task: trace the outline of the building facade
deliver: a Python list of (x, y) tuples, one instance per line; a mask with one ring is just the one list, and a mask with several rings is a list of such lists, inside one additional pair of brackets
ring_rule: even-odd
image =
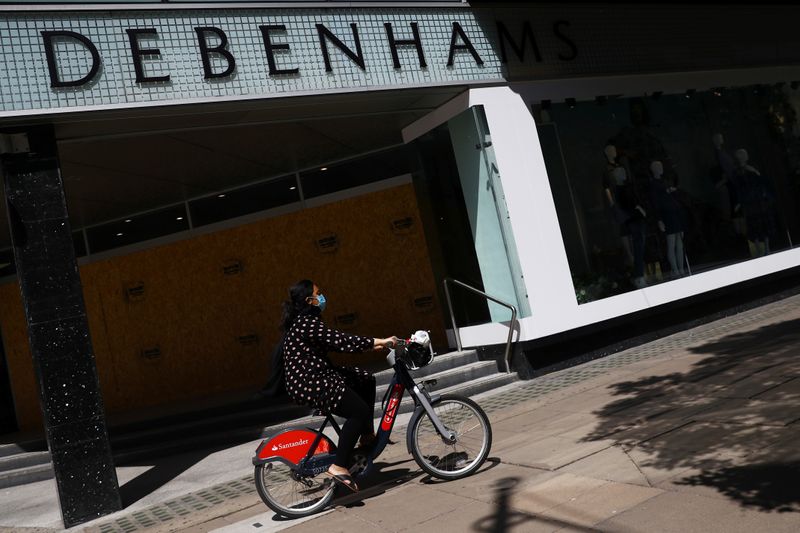
[[(70, 390), (94, 379), (99, 389), (93, 403), (110, 414), (256, 388), (265, 381), (285, 287), (302, 277), (317, 280), (331, 300), (328, 320), (341, 329), (378, 336), (430, 329), (440, 352), (454, 341), (441, 281), (450, 276), (515, 306), (519, 310), (518, 341), (532, 340), (620, 317), (798, 266), (800, 187), (800, 41), (790, 24), (799, 11), (791, 6), (530, 3), (421, 1), (411, 2), (24, 3), (0, 5), (0, 124), (7, 197), (0, 308), (5, 368), (4, 431), (58, 425), (51, 406), (40, 412), (40, 400), (67, 371)], [(464, 346), (503, 344), (510, 326), (507, 308), (454, 290), (455, 315)], [(73, 338), (47, 326), (77, 317), (82, 349), (65, 341), (56, 356), (41, 348), (43, 338)], [(68, 212), (48, 212), (50, 193)], [(61, 219), (58, 231), (44, 224)]]

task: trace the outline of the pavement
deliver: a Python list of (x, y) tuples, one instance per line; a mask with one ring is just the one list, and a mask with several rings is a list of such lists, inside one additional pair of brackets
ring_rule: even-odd
[[(429, 532), (795, 532), (800, 531), (800, 494), (796, 481), (800, 472), (800, 296), (793, 296), (574, 367), (475, 396), (490, 416), (495, 440), (488, 460), (476, 474), (460, 481), (441, 482), (422, 473), (405, 449), (404, 427), (409, 415), (399, 418), (393, 437), (398, 443), (388, 447), (374, 473), (359, 482), (362, 492), (337, 498), (328, 510), (303, 520), (286, 520), (274, 515), (255, 494), (250, 459), (258, 443), (181, 455), (148, 464), (117, 468), (126, 509), (69, 530), (90, 533), (178, 531), (232, 533), (286, 531), (293, 533), (325, 531), (392, 532), (411, 530)], [(52, 532), (62, 530), (53, 480), (0, 490), (0, 531)]]

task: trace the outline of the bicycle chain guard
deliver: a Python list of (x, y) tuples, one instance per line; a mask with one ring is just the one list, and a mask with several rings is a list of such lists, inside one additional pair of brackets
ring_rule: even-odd
[[(320, 433), (314, 430), (306, 429), (288, 429), (262, 442), (259, 446), (253, 459), (253, 464), (260, 464), (275, 460), (279, 458), (296, 466), (305, 458), (314, 442)], [(323, 454), (333, 453), (336, 447), (330, 439), (323, 434), (314, 452), (313, 457)]]

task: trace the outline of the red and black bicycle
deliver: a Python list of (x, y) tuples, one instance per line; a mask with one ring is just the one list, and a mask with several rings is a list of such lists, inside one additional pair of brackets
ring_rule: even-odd
[[(395, 371), (384, 397), (384, 409), (374, 446), (367, 452), (355, 452), (351, 458), (351, 476), (361, 476), (368, 472), (389, 441), (403, 395), (408, 390), (416, 406), (407, 427), (407, 448), (421, 469), (432, 476), (446, 480), (460, 479), (473, 473), (483, 464), (489, 453), (492, 441), (492, 430), (487, 416), (477, 403), (468, 398), (457, 395), (432, 395), (412, 378), (411, 372), (430, 363), (435, 355), (425, 332), (419, 331), (408, 341), (401, 341), (387, 354), (387, 361)], [(340, 429), (334, 418), (329, 415), (318, 429), (300, 428), (288, 429), (262, 442), (253, 459), (257, 492), (265, 503), (275, 512), (286, 517), (304, 517), (325, 508), (334, 495), (335, 485), (325, 473), (334, 461), (336, 446), (323, 432), (329, 423), (339, 435)]]

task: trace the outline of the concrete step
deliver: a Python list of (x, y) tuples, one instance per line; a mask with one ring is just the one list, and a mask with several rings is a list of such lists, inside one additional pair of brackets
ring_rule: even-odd
[(47, 451), (39, 451), (37, 452), (23, 452), (8, 456), (0, 457), (0, 473), (42, 464), (50, 464), (50, 453)]
[[(241, 428), (222, 433), (218, 432), (182, 432), (181, 437), (168, 441), (163, 441), (132, 449), (114, 451), (114, 457), (117, 464), (124, 464), (155, 456), (164, 456), (189, 450), (195, 450), (246, 442), (269, 437), (289, 428), (300, 427), (318, 428), (326, 418), (318, 415), (307, 415), (274, 423)], [(489, 369), (498, 365), (493, 361), (486, 361), (471, 364), (461, 372), (457, 369), (450, 369), (432, 375), (426, 379), (443, 379), (434, 387), (427, 388), (434, 395), (451, 393), (469, 396), (507, 385), (519, 379), (516, 374), (506, 374), (490, 373)], [(407, 393), (399, 407), (399, 413), (411, 412), (414, 408), (414, 402)], [(386, 386), (379, 387), (374, 412), (379, 415), (382, 410), (381, 402)], [(458, 373), (471, 379), (464, 381), (456, 381), (448, 386), (441, 386)]]
[[(117, 427), (109, 430), (113, 451), (146, 446), (152, 443), (175, 440), (179, 440), (186, 434), (205, 434), (225, 432), (229, 433), (246, 428), (262, 428), (287, 420), (292, 420), (305, 416), (312, 410), (308, 407), (298, 406), (286, 398), (270, 405), (258, 404), (244, 404), (234, 411), (230, 406), (226, 412), (206, 412), (208, 416), (176, 419), (154, 421), (150, 427), (134, 431), (121, 432)], [(435, 358), (433, 363), (412, 373), (417, 382), (427, 378), (440, 380), (439, 387), (447, 387), (458, 382), (472, 379), (497, 371), (496, 363), (492, 361), (478, 361), (475, 350), (449, 353)], [(376, 373), (376, 398), (379, 403), (394, 371), (390, 369)], [(243, 435), (256, 435), (251, 438), (258, 438), (256, 433), (244, 431)]]
[(35, 441), (28, 441), (16, 443), (12, 443), (0, 444), (0, 458), (24, 453), (40, 451), (47, 451), (47, 446), (45, 440), (37, 440)]
[[(438, 394), (438, 391), (443, 390), (478, 379), (497, 374), (497, 369), (495, 361), (478, 361), (459, 368), (452, 368), (448, 369), (421, 377), (417, 375), (416, 371), (412, 373), (412, 378), (419, 384), (423, 384), (423, 382), (428, 382), (424, 387), (431, 393)], [(376, 395), (376, 411), (382, 410), (381, 404), (386, 390), (386, 386), (378, 387), (378, 395)], [(435, 379), (436, 385), (431, 384)]]
[[(433, 396), (449, 394), (458, 394), (464, 396), (470, 397), (486, 391), (507, 385), (519, 379), (515, 373), (505, 374), (499, 374), (495, 373), (481, 376), (467, 382), (458, 383), (447, 387), (428, 387), (427, 389)], [(399, 413), (404, 413), (413, 411), (414, 407), (413, 400), (409, 395), (406, 395), (400, 405)]]
[(33, 465), (6, 471), (0, 472), (0, 488), (5, 488), (49, 479), (53, 478), (53, 472), (51, 464), (48, 459), (48, 463)]
[[(464, 350), (451, 352), (441, 355), (437, 355), (432, 363), (418, 370), (412, 371), (415, 380), (419, 380), (436, 373), (451, 369), (464, 367), (468, 365), (479, 361), (477, 351), (473, 350)], [(389, 368), (374, 374), (376, 379), (376, 383), (379, 387), (387, 385), (391, 380), (394, 370)]]

